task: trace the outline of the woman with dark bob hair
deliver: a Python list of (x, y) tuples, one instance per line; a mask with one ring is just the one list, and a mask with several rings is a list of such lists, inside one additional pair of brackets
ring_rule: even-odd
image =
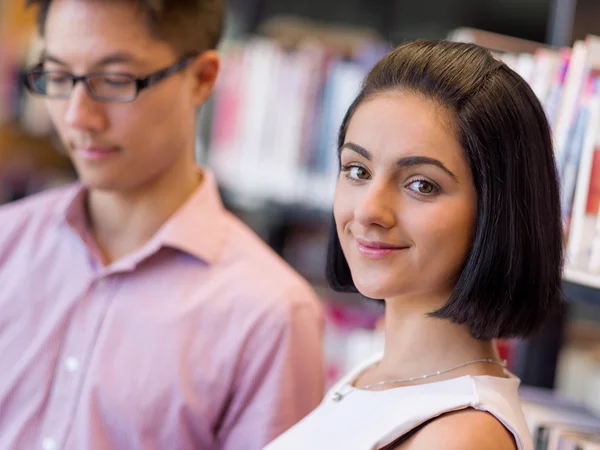
[(558, 183), (550, 130), (542, 106), (526, 82), (505, 64), (477, 45), (442, 41), (417, 41), (395, 48), (372, 69), (342, 123), (339, 135), (340, 174), (334, 201), (334, 223), (330, 243), (327, 272), (332, 287), (339, 291), (357, 291), (366, 297), (385, 301), (385, 345), (383, 353), (364, 363), (334, 386), (320, 406), (301, 422), (270, 444), (267, 450), (372, 450), (376, 449), (533, 450), (533, 444), (518, 398), (519, 379), (506, 370), (505, 362), (499, 360), (494, 339), (529, 336), (562, 307), (561, 282), (563, 255)]

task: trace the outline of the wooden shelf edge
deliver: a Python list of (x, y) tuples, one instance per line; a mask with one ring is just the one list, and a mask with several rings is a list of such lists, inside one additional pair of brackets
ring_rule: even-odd
[[(571, 283), (580, 285), (586, 287), (600, 290), (600, 274), (592, 273), (588, 272), (578, 269), (566, 267), (564, 271), (563, 277), (564, 281)], [(600, 291), (598, 294), (600, 299)]]
[(563, 280), (563, 292), (568, 302), (584, 303), (600, 307), (600, 274), (592, 273), (570, 267), (564, 269)]

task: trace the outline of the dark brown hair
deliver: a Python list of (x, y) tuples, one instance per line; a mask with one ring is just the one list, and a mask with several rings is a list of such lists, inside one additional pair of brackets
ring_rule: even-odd
[[(171, 44), (175, 51), (182, 55), (196, 54), (203, 51), (216, 48), (220, 40), (222, 34), (224, 18), (224, 5), (222, 0), (111, 0), (116, 1), (130, 2), (140, 7), (140, 11), (145, 15), (151, 33), (157, 38)], [(38, 23), (40, 34), (44, 36), (47, 16), (53, 0), (26, 0), (26, 6), (34, 5), (38, 6)]]
[[(339, 147), (343, 145), (350, 120), (358, 107), (365, 101), (378, 94), (393, 91), (404, 91), (434, 101), (449, 111), (458, 130), (458, 138), (469, 162), (477, 195), (477, 217), (475, 237), (460, 276), (450, 298), (444, 306), (429, 315), (467, 325), (474, 337), (481, 339), (528, 336), (540, 327), (548, 317), (562, 309), (561, 277), (563, 262), (562, 229), (558, 178), (550, 130), (543, 108), (529, 85), (503, 62), (497, 60), (485, 49), (475, 45), (445, 41), (418, 41), (403, 45), (393, 50), (375, 66), (364, 81), (362, 89), (345, 116), (339, 134)], [(339, 291), (356, 291), (347, 262), (343, 254), (334, 224), (331, 234), (326, 274), (332, 287)]]

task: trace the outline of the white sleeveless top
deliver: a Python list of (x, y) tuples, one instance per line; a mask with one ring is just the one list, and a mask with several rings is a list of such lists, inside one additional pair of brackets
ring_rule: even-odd
[(318, 408), (293, 427), (266, 446), (263, 450), (329, 450), (333, 449), (356, 450), (375, 450), (390, 444), (425, 422), (444, 413), (470, 408), (491, 413), (513, 434), (518, 450), (533, 450), (533, 441), (520, 405), (518, 394), (520, 379), (506, 371), (507, 378), (488, 376), (465, 376), (443, 381), (377, 391), (371, 391), (354, 388), (351, 383), (366, 368), (381, 359), (380, 354), (364, 363), (332, 387)]

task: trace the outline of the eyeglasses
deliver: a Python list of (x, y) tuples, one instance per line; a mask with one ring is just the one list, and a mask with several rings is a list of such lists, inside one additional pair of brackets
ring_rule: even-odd
[(186, 68), (197, 56), (189, 56), (170, 66), (157, 71), (141, 79), (129, 73), (118, 73), (100, 72), (77, 76), (65, 71), (44, 71), (41, 64), (23, 76), (23, 81), (26, 88), (34, 94), (53, 99), (66, 99), (70, 97), (77, 82), (82, 81), (91, 97), (97, 101), (112, 102), (129, 102), (134, 100), (141, 91)]

